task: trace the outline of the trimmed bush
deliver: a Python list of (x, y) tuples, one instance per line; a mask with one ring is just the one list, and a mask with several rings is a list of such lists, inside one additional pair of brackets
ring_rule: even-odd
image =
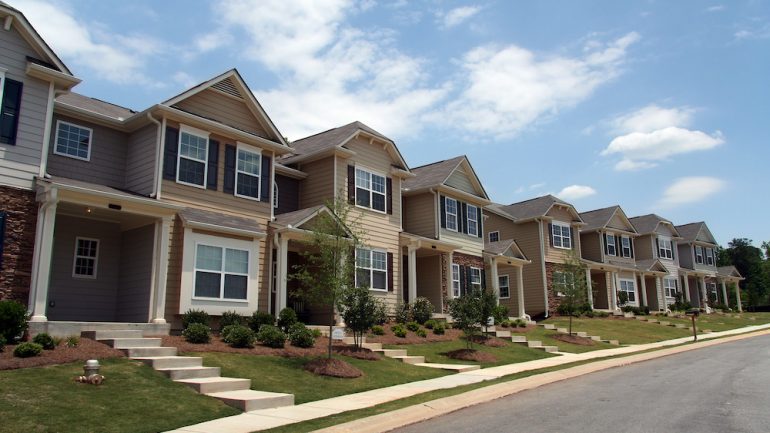
[(412, 320), (420, 324), (423, 324), (432, 318), (434, 307), (428, 299), (424, 297), (417, 297), (411, 305), (411, 314)]
[(436, 335), (444, 335), (445, 333), (445, 326), (444, 324), (439, 322), (433, 328), (433, 333)]
[(255, 311), (248, 322), (249, 327), (254, 331), (258, 333), (263, 325), (275, 325), (275, 319), (273, 315), (265, 312)]
[(407, 334), (407, 333), (406, 329), (401, 325), (400, 324), (393, 326), (391, 329), (395, 336), (399, 337), (400, 338), (405, 338)]
[(233, 311), (227, 311), (221, 314), (219, 325), (221, 330), (228, 326), (233, 325), (245, 325), (245, 318), (237, 312)]
[(420, 325), (418, 322), (414, 321), (410, 322), (409, 321), (406, 325), (406, 329), (408, 329), (409, 331), (416, 332), (419, 328), (420, 330)]
[(230, 325), (227, 335), (227, 342), (231, 347), (238, 348), (250, 348), (254, 347), (255, 341), (255, 333), (249, 328), (242, 325)]
[(279, 313), (277, 321), (277, 325), (283, 332), (288, 333), (291, 326), (298, 322), (298, 318), (296, 312), (291, 308), (287, 307), (287, 308), (282, 309)]
[(424, 329), (419, 329), (416, 331), (416, 335), (420, 337), (425, 338), (427, 337), (427, 331)]
[(6, 343), (13, 343), (23, 335), (28, 326), (28, 318), (25, 306), (19, 302), (7, 300), (5, 301), (0, 301), (0, 336), (4, 337)]
[(13, 354), (15, 357), (24, 358), (32, 357), (40, 355), (43, 349), (43, 347), (39, 344), (31, 342), (23, 342), (18, 345), (14, 350)]
[(512, 323), (510, 320), (507, 319), (500, 322), (500, 326), (504, 328), (510, 328)]
[(376, 302), (376, 306), (374, 315), (373, 319), (375, 324), (380, 325), (384, 325), (388, 320), (387, 309), (387, 305), (383, 302), (377, 298)]
[(385, 335), (385, 331), (383, 327), (379, 325), (376, 325), (372, 327), (371, 331), (373, 335), (377, 335), (380, 336)]
[(315, 339), (312, 331), (303, 324), (299, 322), (297, 322), (290, 327), (288, 336), (291, 345), (297, 347), (304, 348), (308, 348), (313, 347), (315, 343)]
[(318, 329), (314, 329), (316, 328), (312, 329), (311, 330), (314, 338), (317, 339), (321, 337), (322, 336), (322, 332)]
[(182, 323), (183, 329), (187, 329), (191, 325), (195, 323), (205, 325), (207, 328), (209, 325), (210, 317), (205, 311), (201, 310), (188, 309), (182, 316)]
[(429, 329), (433, 329), (437, 322), (435, 319), (430, 319), (424, 323), (425, 328)]
[(182, 335), (187, 342), (195, 344), (202, 344), (210, 342), (211, 334), (211, 330), (206, 324), (200, 323), (191, 323), (183, 330)]
[(410, 321), (411, 315), (410, 305), (399, 301), (395, 309), (395, 321), (400, 324), (404, 324)]
[(45, 333), (38, 333), (32, 340), (32, 342), (38, 344), (44, 348), (42, 349), (49, 350), (53, 350), (56, 346), (53, 338), (49, 334)]
[(506, 306), (502, 305), (497, 305), (493, 310), (493, 316), (496, 324), (497, 323), (501, 323), (506, 320), (508, 320), (509, 310)]
[(236, 327), (242, 325), (228, 325), (220, 329), (220, 337), (223, 342), (228, 344), (230, 343), (229, 336), (231, 331)]
[(275, 348), (283, 348), (287, 337), (280, 329), (272, 325), (262, 325), (257, 333), (256, 337), (259, 342), (264, 345), (268, 347)]
[(527, 321), (522, 319), (517, 319), (517, 327), (522, 328), (528, 327), (527, 326)]

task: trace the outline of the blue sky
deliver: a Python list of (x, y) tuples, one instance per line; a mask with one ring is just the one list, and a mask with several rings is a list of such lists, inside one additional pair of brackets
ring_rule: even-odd
[(768, 193), (770, 118), (770, 1), (523, 1), (437, 2), (318, 0), (222, 0), (210, 3), (181, 1), (12, 0), (82, 81), (75, 91), (139, 110), (236, 66), (282, 133), (292, 140), (359, 119), (394, 139), (412, 167), (466, 153), (493, 200), (505, 204), (552, 192), (584, 211), (620, 203), (629, 216), (656, 212), (677, 224), (705, 220), (722, 245), (734, 237), (749, 237), (756, 245), (770, 239)]

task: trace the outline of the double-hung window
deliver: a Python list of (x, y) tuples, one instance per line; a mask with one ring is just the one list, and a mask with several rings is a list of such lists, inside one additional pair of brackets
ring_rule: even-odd
[(498, 277), (499, 293), (499, 298), (504, 299), (510, 298), (509, 276), (504, 275)]
[(457, 200), (447, 197), (445, 199), (445, 209), (446, 227), (448, 230), (457, 231), (458, 229), (458, 204)]
[(249, 251), (199, 243), (196, 247), (194, 297), (203, 298), (246, 300), (249, 275)]
[(468, 204), (467, 207), (467, 232), (469, 235), (478, 236), (478, 231), (479, 209), (477, 206), (472, 205)]
[(195, 130), (191, 128), (183, 126), (180, 131), (179, 138), (179, 146), (177, 170), (177, 181), (181, 183), (202, 188), (206, 187), (208, 152), (208, 135), (202, 131)]
[(460, 269), (460, 265), (456, 264), (452, 264), (452, 289), (453, 297), (457, 297), (461, 296), (461, 286)]
[(565, 296), (566, 289), (570, 289), (574, 286), (573, 275), (568, 273), (559, 271), (554, 271), (552, 274), (552, 285), (555, 292), (557, 296), (561, 297)]
[(677, 292), (677, 280), (673, 278), (663, 278), (663, 282), (665, 297), (668, 298), (674, 298)]
[(387, 291), (387, 252), (362, 248), (356, 248), (356, 287), (367, 287), (373, 290), (383, 291)]
[(631, 280), (620, 280), (620, 291), (627, 293), (628, 304), (637, 304), (635, 286), (635, 282)]
[(706, 248), (706, 259), (707, 263), (709, 266), (713, 266), (715, 264), (714, 249), (710, 248)]
[(630, 237), (626, 236), (622, 236), (621, 239), (621, 252), (623, 257), (629, 258), (632, 256), (631, 249), (631, 241)]
[(499, 231), (492, 231), (494, 232), (489, 232), (488, 236), (489, 238), (489, 242), (495, 242), (499, 241)]
[(261, 154), (241, 147), (239, 147), (237, 153), (236, 176), (236, 186), (235, 195), (241, 197), (259, 200), (261, 188)]
[(76, 242), (73, 265), (73, 277), (78, 278), (96, 279), (97, 275), (97, 268), (99, 245), (99, 240), (87, 238), (77, 237)]
[(616, 256), (617, 254), (616, 238), (614, 235), (608, 234), (605, 237), (607, 246), (606, 250), (608, 255), (612, 256)]
[(356, 196), (356, 205), (382, 212), (386, 212), (386, 178), (357, 167), (355, 170)]
[(69, 157), (86, 161), (90, 161), (90, 156), (92, 137), (92, 129), (80, 126), (60, 120), (57, 123), (56, 141), (54, 149), (55, 154)]
[(273, 208), (276, 209), (279, 207), (278, 187), (277, 183), (273, 183)]
[(482, 286), (482, 276), (481, 269), (476, 267), (470, 267), (470, 287), (471, 291), (481, 290)]
[(553, 245), (557, 248), (568, 249), (572, 249), (571, 238), (571, 229), (569, 225), (564, 223), (554, 222), (552, 224), (552, 233)]
[(697, 264), (704, 264), (703, 247), (698, 245), (696, 246), (695, 247), (695, 260)]
[(660, 258), (672, 259), (673, 257), (672, 241), (670, 239), (662, 238), (658, 238), (658, 250), (659, 248), (658, 254)]

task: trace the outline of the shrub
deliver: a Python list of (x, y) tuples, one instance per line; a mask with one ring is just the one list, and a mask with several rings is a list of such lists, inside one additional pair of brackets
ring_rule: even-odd
[(429, 329), (433, 329), (433, 328), (438, 322), (434, 319), (430, 319), (424, 323), (425, 328)]
[(408, 329), (410, 331), (415, 332), (420, 329), (420, 325), (419, 323), (415, 321), (411, 321), (406, 324), (406, 329)]
[(723, 303), (715, 302), (709, 306), (712, 306), (710, 307), (716, 310), (720, 310), (725, 312), (730, 311), (729, 307), (725, 304)]
[(182, 316), (182, 323), (183, 329), (187, 329), (191, 325), (195, 323), (205, 325), (207, 328), (209, 325), (209, 315), (205, 311), (201, 310), (188, 309)]
[(4, 337), (5, 342), (12, 343), (22, 336), (28, 325), (28, 318), (26, 310), (23, 304), (15, 301), (5, 300), (7, 301), (0, 301), (0, 336)]
[(314, 329), (316, 328), (312, 329), (311, 330), (314, 338), (317, 339), (321, 337), (322, 336), (322, 332), (318, 329)]
[(366, 287), (357, 287), (347, 289), (341, 294), (338, 305), (341, 310), (342, 317), (346, 325), (347, 330), (352, 333), (353, 340), (356, 347), (361, 347), (365, 335), (376, 323), (374, 319), (378, 309), (378, 304), (377, 300)]
[(258, 333), (263, 325), (275, 325), (275, 319), (273, 315), (265, 312), (255, 311), (249, 321), (248, 325), (253, 331)]
[(69, 347), (77, 347), (79, 344), (79, 337), (74, 335), (72, 336), (67, 337), (66, 342), (66, 346)]
[(209, 343), (211, 335), (211, 331), (209, 327), (205, 324), (201, 323), (191, 323), (183, 330), (182, 335), (186, 341), (195, 344), (200, 344)]
[(592, 318), (596, 316), (595, 312), (592, 310), (585, 312), (584, 315), (589, 318)]
[(510, 320), (507, 319), (500, 322), (500, 326), (504, 328), (510, 328), (512, 323)]
[(1, 334), (0, 336), (0, 352), (2, 352), (6, 343), (5, 339)]
[(230, 325), (227, 334), (227, 342), (231, 347), (238, 348), (249, 348), (254, 347), (255, 341), (255, 333), (249, 328), (242, 325)]
[(228, 326), (233, 325), (244, 325), (245, 319), (242, 315), (234, 311), (227, 311), (221, 314), (219, 325), (221, 330)]
[(527, 321), (522, 319), (517, 319), (517, 327), (521, 328), (525, 328), (527, 325)]
[(31, 342), (23, 342), (18, 345), (14, 350), (13, 354), (15, 357), (24, 358), (32, 357), (40, 355), (43, 349), (43, 347), (39, 344)]
[(312, 331), (303, 324), (298, 322), (290, 327), (288, 336), (290, 341), (291, 345), (302, 348), (308, 348), (313, 347), (315, 343), (315, 339)]
[(420, 324), (423, 324), (432, 318), (434, 307), (428, 299), (424, 297), (417, 297), (411, 305), (411, 314), (412, 320)]
[(379, 299), (376, 299), (376, 304), (375, 311), (373, 315), (373, 320), (375, 324), (379, 325), (383, 325), (388, 322), (387, 308), (386, 304)]
[(278, 317), (277, 321), (277, 325), (284, 333), (288, 333), (291, 326), (298, 322), (298, 318), (296, 312), (292, 308), (286, 307), (280, 311)]
[(500, 324), (504, 321), (508, 320), (509, 310), (506, 306), (502, 305), (497, 305), (493, 311), (493, 316), (496, 324)]
[(443, 323), (437, 323), (435, 327), (434, 325), (433, 332), (436, 335), (444, 335), (445, 333), (445, 327)]
[(410, 305), (399, 301), (395, 309), (395, 321), (400, 324), (404, 324), (410, 321), (411, 315)]
[(425, 338), (427, 337), (427, 333), (425, 329), (419, 329), (416, 331), (416, 335), (420, 337)]
[(53, 338), (49, 334), (45, 333), (38, 333), (32, 340), (32, 342), (40, 345), (43, 349), (48, 350), (53, 350), (56, 346)]
[(225, 343), (230, 343), (230, 341), (229, 337), (232, 330), (236, 327), (242, 325), (228, 325), (220, 329), (220, 336), (221, 340)]
[(383, 327), (379, 325), (376, 325), (372, 327), (371, 331), (373, 335), (377, 335), (381, 336), (385, 334), (385, 331)]
[(259, 342), (268, 347), (275, 348), (283, 348), (287, 337), (280, 329), (272, 325), (262, 325), (257, 333), (256, 337)]
[(400, 338), (405, 338), (407, 334), (407, 333), (406, 329), (400, 324), (393, 326), (391, 329), (395, 336), (399, 337)]
[(609, 313), (604, 311), (598, 311), (594, 313), (596, 316), (601, 318), (605, 318), (609, 317)]

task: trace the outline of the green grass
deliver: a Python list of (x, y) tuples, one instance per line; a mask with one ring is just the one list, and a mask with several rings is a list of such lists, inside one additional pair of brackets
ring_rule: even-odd
[(506, 345), (502, 347), (490, 347), (477, 344), (472, 345), (474, 349), (493, 354), (497, 360), (496, 362), (484, 363), (478, 363), (467, 361), (457, 360), (447, 357), (444, 353), (459, 349), (467, 348), (464, 340), (450, 341), (408, 345), (386, 346), (387, 348), (400, 349), (407, 349), (408, 355), (425, 356), (426, 362), (435, 363), (458, 364), (478, 364), (483, 367), (487, 367), (529, 361), (554, 356), (546, 353), (538, 349), (530, 349), (523, 345), (516, 344), (502, 340)]
[(101, 372), (106, 378), (102, 385), (96, 386), (74, 382), (74, 377), (83, 374), (82, 363), (78, 363), (4, 371), (0, 371), (0, 431), (13, 432), (132, 432), (152, 432), (163, 431), (240, 413), (217, 400), (197, 394), (191, 388), (171, 381), (161, 374), (140, 363), (122, 359), (103, 361)]
[[(719, 314), (701, 315), (696, 319), (696, 327), (699, 329), (709, 329), (716, 332), (723, 331), (748, 326), (760, 325), (770, 323), (770, 313), (739, 313), (740, 318), (735, 317), (737, 314), (731, 313), (724, 315)], [(689, 319), (674, 319), (680, 323), (690, 323)], [(661, 320), (673, 322), (674, 318), (661, 318)]]
[(575, 353), (581, 353), (598, 350), (609, 349), (616, 347), (606, 343), (596, 342), (592, 345), (581, 345), (563, 342), (552, 337), (557, 334), (556, 331), (550, 330), (546, 330), (541, 327), (537, 327), (522, 335), (526, 336), (529, 341), (542, 341), (543, 345), (553, 346), (557, 346), (560, 352)]
[[(643, 322), (633, 319), (595, 318), (574, 318), (573, 323), (573, 332), (582, 331), (586, 332), (590, 335), (599, 336), (603, 339), (618, 340), (622, 344), (642, 344), (690, 336), (692, 331)], [(568, 327), (568, 318), (557, 317), (546, 320), (540, 323), (548, 323), (564, 328)]]
[(409, 365), (396, 360), (387, 358), (377, 361), (368, 361), (345, 357), (340, 357), (365, 373), (362, 377), (351, 379), (334, 378), (316, 375), (306, 371), (301, 367), (312, 358), (302, 357), (288, 358), (273, 356), (258, 356), (228, 353), (194, 353), (190, 356), (202, 356), (206, 366), (219, 366), (222, 370), (222, 376), (248, 378), (252, 380), (252, 389), (271, 392), (291, 393), (295, 395), (295, 403), (299, 404), (359, 392), (443, 376), (449, 373), (439, 370)]

